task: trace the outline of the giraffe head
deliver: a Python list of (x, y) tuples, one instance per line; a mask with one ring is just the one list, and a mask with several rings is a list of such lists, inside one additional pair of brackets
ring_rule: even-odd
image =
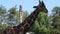
[(48, 13), (47, 11), (48, 11), (45, 6), (44, 2), (39, 0), (39, 5), (37, 6), (32, 7), (35, 8), (39, 11), (43, 12)]

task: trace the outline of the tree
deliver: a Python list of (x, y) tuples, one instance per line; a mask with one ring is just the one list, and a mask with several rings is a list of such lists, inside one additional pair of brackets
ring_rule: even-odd
[(17, 24), (15, 24), (16, 22), (15, 23), (16, 15), (16, 11), (17, 13), (16, 7), (13, 7), (8, 10), (7, 18), (8, 16), (7, 20), (7, 24), (5, 24), (10, 26), (11, 25), (12, 26)]
[(0, 16), (4, 15), (6, 12), (6, 11), (5, 7), (1, 5), (0, 8)]
[(34, 29), (32, 31), (36, 34), (41, 34), (39, 33), (44, 34), (48, 34), (49, 31), (50, 33), (50, 26), (51, 28), (50, 22), (50, 18), (51, 17), (47, 16), (47, 13), (41, 12), (38, 16), (38, 17), (35, 22), (35, 23), (31, 29)]
[(52, 10), (53, 17), (54, 16), (60, 16), (60, 7), (54, 7)]
[(58, 34), (60, 34), (60, 7), (54, 7), (52, 10), (52, 15), (53, 13), (52, 18), (52, 24), (53, 28), (51, 29), (51, 33)]
[(53, 21), (52, 25), (54, 25), (56, 29), (59, 25), (60, 28), (60, 7), (54, 7), (52, 13), (53, 14), (52, 17), (52, 23)]
[(0, 24), (2, 24), (3, 20), (5, 20), (6, 11), (5, 7), (1, 5), (0, 8)]
[(7, 26), (3, 24), (6, 22), (4, 22), (6, 15), (6, 8), (5, 7), (1, 5), (0, 8), (0, 31), (4, 30), (6, 27)]

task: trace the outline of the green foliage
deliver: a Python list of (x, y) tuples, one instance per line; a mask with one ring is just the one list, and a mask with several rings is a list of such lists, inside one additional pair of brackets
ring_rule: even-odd
[(4, 25), (0, 25), (0, 32), (7, 28), (7, 26), (3, 24)]
[(35, 23), (32, 28), (32, 30), (35, 34), (39, 34), (42, 33), (40, 34), (45, 34), (49, 32), (51, 27), (50, 22), (50, 17), (48, 15), (47, 17), (47, 13), (41, 12), (38, 16), (38, 17), (35, 22)]
[(1, 5), (0, 8), (0, 26), (5, 19), (6, 11), (5, 7)]
[(12, 18), (15, 16), (16, 12), (16, 7), (12, 7), (12, 8), (8, 10), (9, 14), (9, 17)]
[(0, 8), (0, 16), (4, 15), (6, 12), (6, 8), (5, 10), (4, 6), (1, 5)]
[[(32, 32), (34, 32), (35, 34), (60, 34), (60, 8), (59, 7), (56, 7), (54, 8), (52, 13), (53, 14), (53, 17), (52, 18), (50, 16), (47, 16), (47, 14), (46, 13), (41, 13), (38, 15), (38, 18), (36, 19), (35, 23), (31, 29)], [(54, 26), (52, 26), (53, 24)], [(51, 20), (52, 19), (52, 21)], [(52, 23), (51, 22), (52, 22)]]
[(54, 7), (52, 12), (54, 12), (55, 12), (55, 14), (53, 13), (52, 18), (52, 23), (53, 21), (52, 25), (56, 28), (60, 27), (60, 7)]
[(52, 13), (53, 14), (52, 17), (52, 22), (53, 28), (51, 29), (51, 33), (56, 34), (60, 34), (60, 7), (55, 7), (51, 10), (53, 10)]
[(52, 10), (53, 17), (54, 16), (60, 16), (60, 7), (54, 7)]
[(60, 25), (60, 16), (55, 16), (53, 19), (54, 25)]

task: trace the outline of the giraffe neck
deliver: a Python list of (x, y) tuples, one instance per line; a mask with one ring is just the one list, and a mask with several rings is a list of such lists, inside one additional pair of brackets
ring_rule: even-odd
[(17, 26), (19, 27), (16, 27), (21, 30), (18, 30), (20, 34), (22, 32), (27, 32), (30, 27), (32, 26), (35, 21), (37, 17), (40, 12), (40, 11), (36, 9), (33, 13), (30, 13), (32, 14), (28, 16), (25, 20), (26, 21), (21, 22), (23, 23)]
[(31, 13), (32, 14), (28, 16), (21, 24), (17, 26), (18, 29), (23, 30), (23, 32), (29, 31), (27, 30), (32, 26), (36, 19), (38, 15), (41, 11), (45, 11), (46, 13), (47, 9), (46, 9), (44, 4), (41, 3), (37, 6), (35, 6), (36, 10)]

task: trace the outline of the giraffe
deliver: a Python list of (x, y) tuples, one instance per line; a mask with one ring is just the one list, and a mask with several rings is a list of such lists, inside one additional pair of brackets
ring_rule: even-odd
[(40, 12), (44, 12), (47, 13), (48, 11), (45, 6), (44, 2), (39, 0), (39, 2), (38, 6), (36, 6), (32, 7), (36, 9), (31, 13), (32, 14), (28, 16), (22, 23), (17, 26), (8, 28), (1, 33), (2, 34), (24, 34), (28, 31), (35, 21), (37, 17)]
[(46, 14), (48, 10), (46, 8), (43, 1), (41, 1), (43, 2), (39, 1), (39, 5), (37, 6), (35, 6), (33, 7), (37, 9), (35, 11), (31, 13), (31, 15), (26, 18), (25, 21), (22, 22), (22, 24), (18, 25), (17, 28), (23, 30), (21, 31), (25, 31), (21, 33), (27, 32), (30, 27), (32, 26), (38, 15), (41, 11), (45, 12)]

